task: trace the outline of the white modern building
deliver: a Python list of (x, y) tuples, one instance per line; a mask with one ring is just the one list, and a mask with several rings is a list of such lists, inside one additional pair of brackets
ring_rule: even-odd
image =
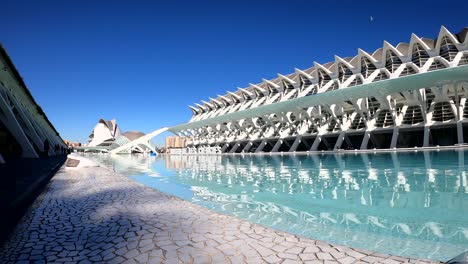
[(94, 128), (88, 139), (86, 146), (92, 147), (99, 146), (110, 146), (121, 134), (120, 128), (117, 124), (115, 118), (109, 121), (103, 120), (105, 119), (100, 119)]
[[(115, 119), (109, 120), (100, 119), (90, 135), (87, 144), (83, 147), (78, 147), (75, 149), (87, 151), (107, 152), (118, 149), (116, 153), (143, 153), (156, 152), (156, 146), (149, 140), (142, 140), (147, 136), (143, 133), (138, 131), (129, 131), (122, 133)], [(125, 144), (126, 147), (122, 148)]]
[(193, 114), (191, 121), (167, 129), (188, 139), (189, 151), (198, 153), (215, 152), (232, 153), (255, 152), (282, 152), (351, 149), (375, 149), (447, 146), (468, 143), (468, 27), (454, 35), (443, 26), (436, 39), (422, 38), (413, 34), (409, 42), (396, 45), (384, 42), (383, 47), (371, 52), (358, 49), (357, 56), (345, 58), (335, 56), (334, 61), (323, 64), (315, 62), (313, 67), (306, 69), (296, 69), (292, 74), (278, 74), (277, 78), (262, 82), (202, 101), (189, 107)]

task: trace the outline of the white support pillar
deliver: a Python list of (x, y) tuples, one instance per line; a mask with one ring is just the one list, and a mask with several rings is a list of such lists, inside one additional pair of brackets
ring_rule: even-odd
[(253, 142), (251, 141), (247, 143), (243, 149), (242, 152), (248, 152), (251, 147), (253, 146)]
[(322, 139), (322, 136), (321, 135), (317, 135), (317, 136), (314, 141), (311, 148), (310, 147), (310, 151), (317, 151), (319, 145)]
[(2, 96), (0, 94), (0, 108), (5, 115), (0, 115), (0, 119), (9, 129), (12, 135), (21, 146), (22, 148), (22, 157), (27, 158), (39, 158), (38, 153), (34, 149), (31, 143), (26, 136), (22, 128), (18, 122), (12, 110)]
[[(35, 128), (37, 128), (38, 133), (40, 136), (42, 141), (46, 140), (45, 139), (49, 140), (49, 142), (51, 141), (51, 137), (50, 133), (47, 128), (46, 130), (45, 127), (46, 125), (43, 124), (43, 122), (36, 122), (35, 124)], [(34, 117), (32, 120), (33, 121), (35, 121)]]
[(347, 146), (353, 146), (352, 142), (348, 139), (350, 138), (345, 137), (347, 136), (345, 134), (344, 141), (345, 142), (349, 145)]
[(265, 144), (268, 144), (268, 141), (265, 139), (264, 138), (257, 148), (255, 152), (255, 153), (259, 153), (262, 152), (263, 148), (267, 145)]
[(143, 142), (142, 144), (149, 149), (154, 153), (158, 153), (157, 152), (156, 150), (150, 142), (151, 141), (145, 141), (147, 142)]
[(393, 133), (391, 141), (390, 148), (396, 148), (398, 140), (399, 130), (399, 128), (395, 126), (393, 130)]
[(457, 120), (463, 120), (464, 116), (463, 118), (464, 112), (464, 106), (466, 102), (466, 98), (461, 98), (460, 103), (458, 107), (458, 111), (459, 115)]
[(221, 149), (221, 153), (224, 153), (229, 146), (228, 142), (227, 144), (226, 142)]
[(16, 107), (19, 113), (20, 117), (21, 118), (28, 129), (30, 131), (25, 131), (25, 132), (42, 152), (44, 149), (43, 140), (41, 140), (41, 139), (36, 131), (36, 130), (31, 123), (28, 117), (24, 112), (23, 108), (22, 107), (18, 107), (18, 104), (15, 103), (15, 107)]
[(370, 139), (371, 132), (372, 131), (366, 130), (364, 134), (364, 135), (360, 148), (362, 150), (366, 150), (368, 145), (368, 143)]
[(457, 99), (459, 98), (458, 90), (459, 88), (463, 88), (461, 82), (456, 84), (455, 85), (456, 100), (457, 106), (457, 138), (458, 144), (464, 144), (463, 129), (463, 123), (462, 123), (464, 112), (463, 106), (465, 105), (466, 99), (467, 98), (461, 98), (461, 100)]
[(284, 140), (280, 138), (279, 140), (278, 138), (278, 140), (272, 149), (271, 152), (278, 152), (279, 149), (282, 144), (283, 144)]
[[(57, 143), (56, 139), (55, 134), (49, 127), (48, 129), (48, 125), (39, 125), (38, 128), (42, 128), (43, 130), (44, 138), (41, 139), (43, 140), (47, 139), (49, 143), (49, 146), (53, 146)], [(49, 154), (55, 154), (54, 148), (50, 147), (49, 150)], [(41, 123), (43, 123), (42, 121)]]
[(230, 153), (235, 153), (236, 150), (240, 147), (240, 143), (235, 142), (232, 144), (234, 144), (233, 148), (228, 152)]
[(462, 144), (464, 143), (463, 128), (463, 123), (461, 121), (457, 121), (457, 134), (458, 144)]
[(424, 134), (423, 143), (423, 147), (428, 147), (429, 145), (430, 128), (429, 126), (424, 126)]
[(340, 148), (345, 138), (345, 132), (341, 132), (338, 137), (337, 141), (334, 147), (334, 150), (336, 150)]
[(289, 150), (289, 152), (293, 152), (296, 151), (297, 148), (302, 141), (302, 136), (298, 135), (300, 136), (297, 136), (294, 142)]
[(36, 132), (41, 139), (42, 142), (46, 137), (45, 132), (42, 127), (42, 126), (35, 118), (30, 115), (30, 119), (29, 119), (32, 125), (36, 130)]

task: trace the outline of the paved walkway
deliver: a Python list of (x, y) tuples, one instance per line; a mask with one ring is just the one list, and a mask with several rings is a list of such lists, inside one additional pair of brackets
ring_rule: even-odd
[(388, 264), (405, 262), (420, 263), (429, 263), (429, 261), (414, 260), (343, 247), (299, 237), (220, 214), (141, 185), (127, 178), (117, 175), (105, 167), (85, 167), (79, 166), (75, 168), (62, 168), (51, 181), (46, 191), (38, 198), (4, 246), (0, 250), (0, 263), (43, 263), (47, 262), (88, 263), (92, 262), (107, 263), (384, 263)]

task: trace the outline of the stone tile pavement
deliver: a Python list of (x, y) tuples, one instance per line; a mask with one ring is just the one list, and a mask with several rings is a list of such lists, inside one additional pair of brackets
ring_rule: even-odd
[(104, 167), (83, 167), (72, 169), (62, 168), (54, 177), (44, 192), (35, 202), (4, 245), (0, 248), (0, 263), (249, 263), (380, 263), (389, 264), (409, 262), (414, 263), (430, 263), (430, 261), (403, 258), (335, 245), (300, 237), (250, 223), (233, 217), (220, 214), (141, 185)]

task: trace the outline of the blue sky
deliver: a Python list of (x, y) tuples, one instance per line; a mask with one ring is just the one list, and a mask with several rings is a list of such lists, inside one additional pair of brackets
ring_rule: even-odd
[[(454, 33), (468, 25), (465, 20), (468, 1), (441, 2), (432, 5), (419, 1), (314, 1), (300, 0), (278, 1), (58, 1), (30, 1), (16, 0), (2, 2), (2, 22), (0, 26), (0, 41), (7, 50), (32, 93), (64, 139), (85, 141), (99, 118), (116, 119), (123, 131), (134, 130), (149, 132), (161, 127), (187, 122), (192, 114), (186, 105), (247, 86), (249, 82), (258, 83), (263, 78), (274, 78), (277, 73), (289, 74), (297, 67), (301, 69), (311, 67), (314, 61), (325, 63), (332, 60), (335, 54), (343, 57), (354, 56), (359, 48), (372, 52), (386, 40), (395, 45), (400, 42), (408, 42), (413, 32), (422, 37), (436, 38), (442, 24)], [(163, 142), (162, 136), (155, 141)]]

